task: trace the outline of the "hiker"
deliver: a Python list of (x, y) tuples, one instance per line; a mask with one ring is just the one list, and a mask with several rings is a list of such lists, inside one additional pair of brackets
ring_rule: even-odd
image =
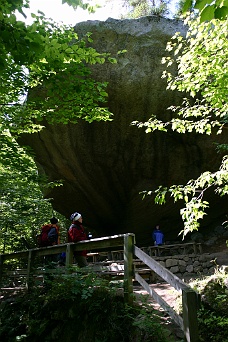
[(156, 225), (154, 230), (152, 234), (152, 237), (154, 241), (154, 245), (156, 246), (160, 246), (160, 245), (164, 244), (164, 235), (162, 231), (160, 230), (160, 226), (158, 225)]
[[(46, 224), (41, 227), (41, 232), (42, 233), (37, 236), (38, 240), (38, 247), (44, 247), (53, 246), (59, 244), (59, 228), (58, 219), (54, 217), (52, 217), (49, 224)], [(44, 258), (44, 264), (47, 265), (51, 264), (52, 262), (56, 263), (59, 259), (59, 254), (53, 254), (49, 255), (45, 255)]]
[(54, 217), (53, 216), (50, 220), (50, 224), (46, 224), (41, 227), (41, 234), (38, 235), (38, 246), (40, 247), (44, 247), (51, 246), (59, 244), (59, 230), (58, 219)]
[[(76, 212), (71, 215), (70, 220), (71, 218), (72, 223), (68, 231), (68, 242), (77, 242), (85, 240), (87, 240), (87, 236), (84, 228), (82, 224), (82, 216), (80, 213)], [(82, 251), (74, 252), (74, 256), (75, 260), (80, 268), (83, 267), (88, 266), (87, 260), (86, 258), (87, 254), (86, 249)]]

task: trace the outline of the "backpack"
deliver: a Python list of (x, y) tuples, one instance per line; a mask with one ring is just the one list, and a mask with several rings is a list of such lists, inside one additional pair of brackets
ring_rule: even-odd
[(51, 246), (54, 244), (52, 243), (57, 243), (58, 239), (58, 234), (57, 230), (55, 226), (51, 224), (47, 224), (47, 225), (42, 226), (41, 230), (41, 234), (37, 235), (37, 241), (38, 247), (44, 247)]
[(58, 235), (56, 227), (52, 226), (48, 233), (48, 241), (54, 243), (52, 242), (57, 242), (58, 238)]

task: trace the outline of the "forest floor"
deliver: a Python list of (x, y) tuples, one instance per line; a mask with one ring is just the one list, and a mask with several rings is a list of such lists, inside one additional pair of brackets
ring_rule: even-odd
[[(184, 340), (184, 335), (182, 331), (174, 321), (170, 317), (159, 305), (153, 298), (149, 297), (147, 292), (143, 288), (142, 286), (136, 285), (134, 287), (134, 292), (139, 301), (141, 295), (145, 296), (148, 304), (153, 306), (156, 311), (157, 309), (159, 317), (161, 317), (161, 321), (165, 328), (169, 329), (170, 335), (170, 342), (172, 341), (179, 342)], [(172, 286), (165, 282), (163, 283), (158, 283), (150, 284), (150, 287), (154, 290), (178, 313), (178, 309), (181, 304), (181, 294), (175, 290)], [(213, 246), (203, 246), (203, 253), (208, 253), (211, 255), (211, 259), (215, 260), (215, 264), (219, 266), (224, 265), (228, 265), (228, 248), (226, 244), (226, 238), (220, 237)], [(202, 278), (202, 276), (197, 276), (197, 274), (193, 280), (193, 278), (189, 279), (189, 282), (198, 278)]]

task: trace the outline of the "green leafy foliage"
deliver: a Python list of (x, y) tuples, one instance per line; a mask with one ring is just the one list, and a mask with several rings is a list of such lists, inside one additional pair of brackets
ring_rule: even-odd
[(124, 2), (125, 6), (129, 9), (129, 12), (123, 17), (130, 18), (138, 18), (144, 16), (154, 15), (163, 16), (167, 14), (168, 13), (167, 4), (168, 6), (168, 1), (160, 1), (152, 0), (154, 1), (148, 0), (135, 0), (133, 1), (129, 0), (125, 0)]
[[(110, 120), (111, 114), (105, 106), (107, 99), (106, 82), (96, 82), (91, 78), (89, 68), (85, 65), (92, 64), (102, 64), (106, 62), (116, 63), (116, 60), (107, 53), (101, 54), (87, 45), (93, 43), (89, 33), (83, 38), (79, 39), (73, 28), (65, 25), (59, 25), (50, 19), (46, 19), (41, 11), (38, 15), (32, 14), (34, 20), (31, 25), (27, 25), (23, 22), (16, 19), (15, 10), (23, 12), (23, 8), (29, 7), (29, 1), (16, 1), (13, 6), (11, 2), (6, 0), (1, 3), (0, 27), (1, 31), (0, 44), (0, 74), (1, 78), (0, 89), (0, 115), (2, 124), (7, 128), (19, 132), (23, 131), (32, 132), (41, 128), (39, 121), (45, 119), (51, 123), (60, 122), (65, 124), (69, 122), (75, 123), (79, 119), (83, 119), (89, 122), (96, 120)], [(75, 8), (79, 6), (85, 9), (90, 9), (89, 5), (80, 0), (64, 1)], [(29, 93), (28, 101), (24, 100)]]
[(31, 341), (50, 341), (54, 339), (56, 342), (61, 341), (108, 341), (112, 342), (121, 341), (144, 341), (165, 342), (169, 340), (166, 337), (165, 331), (162, 327), (156, 311), (150, 306), (141, 307), (136, 303), (132, 306), (127, 306), (124, 302), (124, 298), (122, 293), (119, 288), (107, 281), (99, 278), (91, 272), (88, 274), (79, 270), (73, 270), (77, 272), (62, 276), (57, 275), (50, 284), (42, 293), (36, 290), (22, 296), (17, 296), (16, 300), (12, 303), (7, 303), (1, 306), (0, 311), (2, 318), (0, 324), (0, 338), (5, 341), (11, 339)]
[[(52, 123), (57, 122), (75, 122), (80, 118), (90, 122), (94, 120), (109, 120), (111, 114), (104, 105), (108, 95), (105, 89), (108, 83), (95, 82), (90, 76), (90, 71), (84, 64), (104, 63), (108, 60), (115, 63), (115, 59), (111, 59), (108, 54), (101, 54), (91, 47), (87, 47), (87, 43), (92, 41), (89, 33), (85, 38), (79, 39), (73, 28), (56, 24), (50, 19), (46, 19), (43, 14), (35, 15), (33, 24), (26, 26), (24, 22), (17, 21), (15, 15), (5, 17), (0, 23), (2, 29), (0, 54), (1, 58), (0, 65), (0, 73), (1, 77), (0, 94), (1, 102), (0, 113), (3, 118), (6, 114), (13, 122), (16, 129), (25, 128), (26, 124), (30, 127), (30, 123), (44, 118)], [(28, 100), (22, 104), (22, 99), (33, 89), (31, 102), (29, 96)], [(4, 121), (6, 125), (9, 121)]]
[(204, 341), (212, 342), (227, 341), (228, 337), (227, 333), (228, 329), (228, 318), (214, 313), (213, 311), (206, 309), (202, 308), (199, 312), (199, 324), (200, 334), (202, 338), (203, 342)]
[(218, 19), (223, 20), (227, 18), (228, 12), (228, 1), (226, 0), (218, 0), (214, 1), (210, 0), (198, 0), (194, 1), (190, 0), (185, 0), (183, 4), (183, 9), (182, 7), (183, 12), (185, 12), (192, 8), (199, 11), (200, 16), (200, 20), (201, 22), (206, 21), (214, 19)]
[(195, 290), (199, 292), (202, 297), (201, 307), (198, 313), (199, 332), (202, 341), (216, 342), (221, 341), (227, 341), (228, 339), (228, 275), (226, 271), (222, 268), (218, 268), (213, 275), (201, 278), (196, 280), (191, 283), (191, 285)]
[[(51, 290), (47, 294), (47, 300), (62, 300), (72, 298), (72, 299), (80, 297), (82, 300), (86, 300), (93, 295), (97, 287), (101, 287), (105, 290), (106, 289), (111, 289), (108, 281), (102, 278), (100, 278), (94, 273), (92, 271), (87, 273), (76, 266), (72, 266), (69, 271), (72, 275), (63, 276), (60, 269), (60, 274), (56, 276), (54, 280), (50, 282)], [(113, 291), (117, 291), (114, 288)]]
[(82, 0), (62, 0), (62, 4), (63, 4), (67, 3), (68, 5), (74, 7), (72, 8), (77, 9), (79, 7), (83, 8), (81, 9), (87, 10), (92, 13), (96, 10), (94, 9), (98, 6), (92, 6), (88, 3), (90, 2), (90, 0), (88, 0), (89, 2), (86, 2), (86, 3)]
[(179, 200), (184, 200), (187, 206), (179, 211), (181, 215), (184, 223), (184, 229), (179, 233), (185, 235), (190, 232), (198, 229), (200, 225), (200, 221), (206, 214), (206, 208), (210, 207), (208, 201), (203, 201), (203, 196), (206, 191), (210, 188), (214, 188), (214, 191), (221, 196), (228, 195), (228, 156), (224, 156), (223, 160), (219, 170), (213, 173), (208, 171), (202, 174), (195, 180), (190, 180), (185, 186), (181, 185), (174, 185), (169, 188), (160, 186), (158, 189), (153, 192), (144, 192), (144, 196), (149, 195), (155, 194), (155, 204), (164, 204), (168, 195), (174, 198), (174, 202), (176, 202)]
[[(35, 237), (42, 224), (48, 221), (53, 214), (51, 199), (44, 199), (42, 192), (46, 187), (61, 185), (61, 180), (49, 184), (47, 179), (39, 177), (31, 152), (17, 144), (17, 139), (21, 133), (34, 133), (44, 128), (43, 122), (47, 121), (52, 124), (59, 123), (66, 124), (70, 122), (75, 123), (80, 119), (90, 122), (104, 120), (111, 120), (112, 113), (110, 113), (106, 106), (107, 99), (106, 82), (98, 82), (92, 79), (88, 65), (109, 63), (113, 63), (117, 61), (107, 53), (99, 53), (91, 47), (92, 41), (90, 33), (79, 39), (73, 27), (57, 24), (53, 20), (45, 18), (44, 13), (32, 14), (33, 20), (32, 24), (28, 25), (23, 21), (17, 20), (16, 11), (20, 12), (25, 17), (23, 10), (29, 7), (29, 0), (3, 0), (0, 4), (0, 129), (1, 136), (0, 169), (1, 200), (0, 205), (0, 248), (3, 253), (23, 249), (27, 246), (21, 241), (23, 236), (30, 247), (35, 247)], [(66, 3), (74, 8), (81, 7), (90, 11), (94, 10), (90, 4), (81, 0), (63, 0), (62, 3)], [(58, 218), (62, 217), (57, 214)]]
[[(134, 123), (139, 127), (145, 127), (147, 132), (158, 130), (167, 130), (168, 126), (179, 133), (183, 133), (195, 131), (202, 134), (211, 134), (213, 129), (216, 128), (219, 135), (227, 121), (227, 114), (228, 110), (227, 97), (227, 66), (228, 57), (227, 26), (227, 22), (213, 21), (206, 23), (199, 24), (199, 20), (194, 20), (189, 17), (185, 21), (189, 28), (186, 40), (178, 33), (173, 37), (172, 41), (167, 44), (167, 51), (174, 54), (172, 56), (164, 57), (161, 62), (165, 64), (167, 68), (163, 73), (163, 78), (167, 78), (169, 90), (177, 90), (184, 93), (188, 92), (191, 98), (185, 98), (181, 106), (172, 106), (168, 108), (176, 114), (169, 122), (158, 121), (153, 115), (148, 122), (144, 123), (135, 121)], [(168, 69), (172, 66), (174, 62), (178, 64), (178, 75), (174, 76)]]
[[(227, 20), (222, 21), (214, 19), (205, 23), (200, 23), (200, 19), (188, 16), (185, 21), (189, 28), (186, 39), (179, 34), (181, 33), (176, 33), (171, 42), (167, 44), (168, 56), (163, 58), (162, 62), (166, 65), (166, 69), (163, 74), (162, 78), (167, 78), (168, 84), (167, 89), (178, 91), (188, 95), (183, 101), (182, 106), (172, 106), (168, 108), (174, 114), (170, 121), (164, 122), (153, 116), (146, 122), (142, 122), (134, 121), (132, 124), (145, 129), (146, 134), (158, 130), (166, 132), (170, 129), (182, 134), (189, 133), (193, 133), (210, 135), (213, 133), (221, 134), (227, 127), (228, 103), (227, 104), (228, 82), (227, 74), (228, 66), (228, 51), (227, 28)], [(228, 144), (216, 145), (217, 151), (222, 152), (221, 163), (219, 170), (215, 172), (206, 171), (195, 180), (191, 180), (185, 185), (173, 185), (169, 189), (161, 186), (156, 191), (143, 191), (144, 195), (155, 195), (155, 203), (162, 204), (166, 202), (167, 194), (174, 198), (174, 202), (180, 200), (185, 202), (185, 207), (180, 212), (184, 223), (183, 236), (195, 229), (199, 229), (201, 219), (206, 215), (206, 210), (209, 206), (208, 202), (203, 200), (203, 195), (209, 188), (213, 188), (215, 193), (220, 196), (224, 196), (228, 194), (228, 157), (226, 154), (228, 150)], [(174, 63), (177, 63), (178, 69), (177, 74), (173, 74), (172, 67)]]
[[(48, 223), (50, 218), (54, 215), (58, 217), (61, 224), (61, 230), (64, 231), (65, 221), (60, 214), (53, 212), (51, 203), (51, 199), (44, 199), (42, 191), (45, 187), (49, 186), (47, 180), (39, 175), (30, 150), (20, 147), (12, 135), (7, 131), (2, 131), (0, 137), (1, 150), (0, 157), (0, 246), (0, 253), (6, 253), (36, 247), (36, 236), (44, 223)], [(62, 185), (56, 182), (55, 186)]]

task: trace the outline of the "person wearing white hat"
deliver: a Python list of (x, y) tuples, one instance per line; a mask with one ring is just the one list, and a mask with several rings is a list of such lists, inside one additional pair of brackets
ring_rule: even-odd
[[(77, 242), (85, 240), (87, 240), (87, 236), (84, 228), (82, 224), (82, 216), (80, 213), (76, 212), (70, 216), (72, 223), (68, 231), (68, 242)], [(83, 267), (88, 266), (87, 260), (86, 258), (87, 254), (86, 250), (82, 250), (84, 251), (80, 251), (74, 252), (74, 257), (79, 267)]]

